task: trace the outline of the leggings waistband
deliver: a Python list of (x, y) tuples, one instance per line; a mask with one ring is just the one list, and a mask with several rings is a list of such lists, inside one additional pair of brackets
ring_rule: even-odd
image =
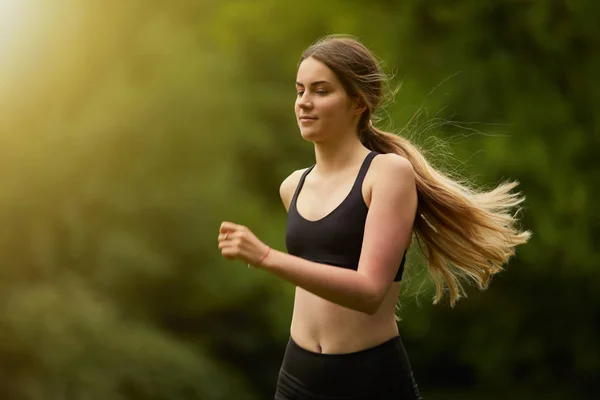
[(281, 368), (279, 386), (285, 386), (290, 390), (294, 390), (306, 396), (334, 396), (351, 399), (360, 398), (373, 398), (374, 390), (384, 390), (406, 384), (413, 385), (411, 368), (400, 337), (397, 336), (376, 346), (355, 352), (340, 354), (323, 354), (310, 351), (300, 346), (290, 336)]

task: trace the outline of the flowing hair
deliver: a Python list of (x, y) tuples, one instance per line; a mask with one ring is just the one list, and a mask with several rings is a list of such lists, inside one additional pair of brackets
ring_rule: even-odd
[(370, 119), (382, 102), (385, 77), (376, 58), (362, 43), (350, 36), (332, 35), (319, 40), (303, 52), (300, 63), (305, 59), (311, 57), (327, 65), (336, 75), (349, 95), (358, 98), (367, 107), (359, 119), (358, 134), (363, 145), (369, 149), (381, 153), (395, 153), (409, 160), (415, 172), (418, 203), (413, 229), (413, 233), (420, 250), (428, 262), (428, 270), (436, 288), (434, 304), (438, 303), (448, 290), (451, 307), (465, 294), (462, 282), (475, 283), (482, 291), (488, 287), (491, 277), (503, 270), (503, 266), (515, 253), (515, 246), (528, 242), (531, 232), (518, 229), (516, 215), (525, 197), (512, 190), (519, 184), (515, 181), (502, 183), (490, 191), (478, 190), (443, 173), (431, 165), (416, 146), (404, 137), (377, 129)]

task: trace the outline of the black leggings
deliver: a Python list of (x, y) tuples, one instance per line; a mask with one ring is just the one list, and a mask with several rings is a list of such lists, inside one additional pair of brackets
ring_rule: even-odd
[(418, 388), (413, 376), (409, 361), (400, 337), (400, 335), (374, 347), (356, 352), (343, 354), (324, 354), (312, 352), (301, 347), (290, 337), (279, 374), (275, 396), (275, 400), (416, 400), (421, 399)]

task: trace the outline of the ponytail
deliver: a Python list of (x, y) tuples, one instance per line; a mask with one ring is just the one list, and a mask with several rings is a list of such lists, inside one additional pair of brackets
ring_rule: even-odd
[(461, 281), (473, 282), (481, 289), (486, 289), (492, 276), (502, 270), (503, 266), (514, 253), (517, 245), (527, 242), (531, 234), (516, 227), (516, 219), (511, 212), (514, 207), (518, 207), (525, 199), (520, 194), (511, 192), (519, 183), (515, 182), (503, 183), (491, 191), (476, 191), (454, 180), (432, 167), (415, 145), (401, 136), (379, 130), (369, 120), (360, 131), (361, 142), (369, 149), (381, 153), (395, 153), (408, 159), (414, 167), (418, 200), (417, 213), (413, 228), (416, 241), (428, 264), (428, 269), (436, 289), (434, 304), (439, 303), (447, 287), (451, 307), (465, 294)]

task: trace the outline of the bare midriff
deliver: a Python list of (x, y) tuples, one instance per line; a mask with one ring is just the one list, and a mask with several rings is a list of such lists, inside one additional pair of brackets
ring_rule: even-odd
[(355, 352), (376, 346), (398, 335), (398, 327), (396, 322), (395, 313), (400, 285), (398, 281), (392, 284), (383, 302), (377, 312), (372, 315), (347, 308), (331, 302), (313, 294), (299, 287), (296, 288), (293, 314), (290, 333), (292, 338), (300, 347), (316, 353), (331, 354), (342, 354)]

